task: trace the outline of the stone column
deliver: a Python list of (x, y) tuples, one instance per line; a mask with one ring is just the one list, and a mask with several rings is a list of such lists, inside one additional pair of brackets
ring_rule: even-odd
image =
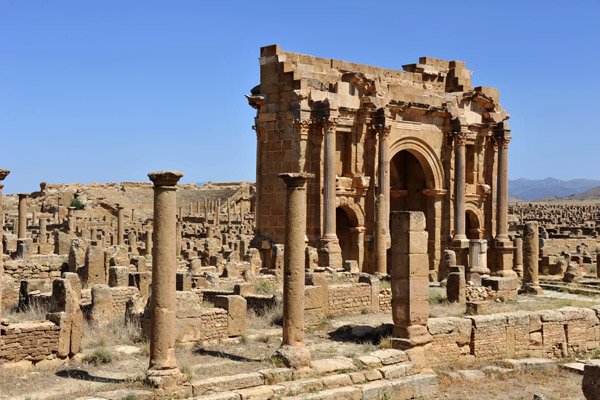
[(375, 129), (378, 135), (379, 151), (379, 173), (378, 178), (379, 194), (384, 194), (385, 212), (385, 219), (386, 235), (388, 239), (389, 237), (390, 191), (390, 154), (389, 145), (391, 129), (389, 122), (386, 122), (386, 110), (382, 108), (377, 110), (375, 118)]
[(536, 294), (543, 294), (543, 291), (539, 285), (538, 270), (539, 272), (539, 244), (538, 221), (531, 221), (526, 223), (524, 227), (523, 240), (523, 281), (521, 291), (523, 292)]
[(231, 212), (230, 199), (227, 199), (227, 225), (230, 226), (232, 221), (231, 220)]
[(146, 252), (146, 256), (151, 256), (152, 254), (152, 231), (147, 229), (145, 238)]
[(68, 207), (67, 219), (68, 227), (68, 231), (71, 236), (75, 235), (76, 233), (76, 223), (75, 219), (76, 219), (74, 215), (75, 207)]
[(321, 240), (319, 251), (319, 263), (323, 266), (328, 266), (334, 268), (342, 268), (342, 259), (341, 250), (336, 232), (336, 162), (335, 158), (336, 142), (336, 136), (337, 118), (328, 118), (323, 121), (324, 137), (324, 178), (323, 201), (323, 226), (324, 234)]
[(182, 240), (182, 225), (181, 221), (178, 221), (176, 225), (176, 256), (180, 256), (181, 254)]
[(521, 238), (515, 238), (514, 240), (515, 252), (515, 256), (514, 260), (513, 269), (518, 276), (521, 277), (523, 276), (523, 239)]
[(314, 174), (294, 173), (278, 175), (286, 184), (285, 250), (284, 257), (283, 319), (283, 338), (282, 345), (277, 353), (288, 367), (295, 368), (308, 367), (311, 359), (310, 354), (304, 343), (304, 304), (306, 229), (306, 185), (307, 179), (314, 178)]
[(352, 239), (352, 244), (351, 259), (355, 259), (358, 263), (359, 271), (364, 271), (364, 238), (366, 230), (366, 227), (362, 226), (359, 226), (350, 228)]
[(19, 193), (18, 196), (18, 235), (18, 239), (23, 239), (27, 237), (27, 198), (28, 194), (24, 193)]
[(466, 221), (465, 220), (466, 213), (465, 202), (466, 178), (466, 142), (467, 134), (463, 130), (454, 133), (455, 149), (455, 183), (454, 206), (454, 240), (457, 241), (467, 239), (465, 232)]
[(117, 213), (118, 224), (117, 233), (117, 245), (123, 245), (124, 243), (124, 207), (121, 205), (117, 205), (118, 212)]
[(131, 222), (134, 222), (135, 220), (135, 209), (132, 209), (131, 212)]
[(394, 325), (393, 332), (393, 347), (398, 348), (412, 348), (421, 346), (431, 341), (431, 337), (427, 329), (427, 323), (429, 312), (429, 283), (428, 272), (429, 266), (427, 249), (428, 243), (428, 234), (426, 230), (426, 222), (424, 212), (395, 212), (391, 213), (392, 245), (391, 285), (392, 289), (392, 313)]
[(375, 272), (382, 275), (387, 275), (387, 231), (386, 227), (387, 223), (385, 203), (385, 199), (384, 194), (379, 194), (376, 199), (375, 207), (376, 207), (374, 244), (375, 250)]
[(150, 361), (147, 373), (147, 381), (155, 387), (166, 388), (180, 385), (186, 382), (186, 377), (178, 370), (175, 354), (176, 296), (176, 273), (177, 269), (176, 254), (176, 184), (183, 175), (181, 172), (167, 171), (160, 171), (147, 174), (154, 185), (154, 255), (152, 259), (151, 329), (150, 334)]
[(43, 217), (39, 219), (39, 237), (38, 242), (41, 244), (46, 244), (47, 242), (47, 218)]
[(502, 123), (498, 124), (495, 134), (495, 139), (498, 143), (498, 161), (497, 184), (497, 228), (496, 239), (506, 241), (509, 239), (507, 234), (508, 224), (508, 156), (508, 145), (511, 139), (509, 135), (508, 125), (507, 121)]
[[(0, 317), (2, 314), (2, 306), (3, 272), (4, 272), (3, 261), (3, 217), (0, 220)], [(0, 169), (0, 181), (4, 180), (8, 176), (11, 171), (4, 169)], [(3, 184), (0, 184), (0, 217), (2, 214), (2, 190), (4, 186)]]

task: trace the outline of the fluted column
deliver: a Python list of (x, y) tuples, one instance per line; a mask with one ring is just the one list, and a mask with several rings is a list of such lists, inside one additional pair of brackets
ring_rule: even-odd
[(27, 237), (27, 200), (28, 194), (24, 193), (19, 193), (18, 196), (18, 235), (18, 239), (23, 239)]
[(183, 175), (181, 172), (169, 171), (149, 172), (148, 177), (154, 184), (154, 221), (152, 271), (151, 320), (150, 345), (150, 361), (147, 373), (147, 381), (152, 385), (159, 388), (165, 388), (180, 385), (186, 381), (186, 377), (178, 369), (175, 354), (176, 296), (176, 274), (177, 270), (176, 253), (176, 226), (177, 222), (176, 209), (176, 184)]
[[(262, 129), (256, 124), (253, 128), (256, 132), (257, 145), (256, 154), (256, 182), (255, 205), (255, 219), (254, 223), (258, 235), (260, 233), (261, 225), (261, 217), (262, 209), (261, 211), (262, 178), (261, 180), (262, 172)], [(205, 202), (206, 204), (206, 197)]]
[(306, 231), (306, 180), (315, 177), (311, 174), (297, 173), (279, 174), (286, 185), (285, 247), (284, 258), (283, 318), (283, 338), (282, 345), (277, 353), (288, 367), (297, 368), (309, 367), (310, 359), (310, 353), (304, 344), (304, 303)]
[(465, 232), (465, 220), (466, 212), (465, 201), (466, 179), (466, 132), (462, 131), (458, 131), (454, 133), (455, 159), (455, 186), (454, 207), (455, 211), (454, 220), (454, 240), (463, 240), (467, 239)]
[(511, 139), (510, 134), (510, 130), (508, 130), (508, 124), (505, 122), (500, 124), (496, 129), (495, 138), (498, 144), (497, 201), (497, 229), (496, 240), (508, 240), (507, 230), (508, 228), (508, 158), (508, 145)]

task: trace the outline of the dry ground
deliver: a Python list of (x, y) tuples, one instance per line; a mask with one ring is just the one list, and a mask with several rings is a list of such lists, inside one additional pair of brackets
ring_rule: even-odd
[[(117, 320), (103, 328), (85, 326), (82, 354), (68, 364), (45, 369), (38, 369), (24, 372), (0, 370), (0, 399), (58, 399), (70, 399), (118, 388), (144, 388), (142, 381), (148, 362), (148, 344), (143, 340), (135, 327), (124, 325), (122, 320)], [(205, 346), (177, 347), (177, 356), (180, 369), (191, 379), (240, 373), (279, 366), (271, 357), (280, 344), (281, 327), (277, 325), (281, 311), (274, 310), (267, 315), (258, 317), (250, 313), (248, 320), (248, 333), (236, 343)], [(534, 393), (542, 394), (548, 399), (583, 399), (581, 392), (581, 376), (561, 369), (553, 372), (519, 373), (497, 378), (489, 377), (483, 380), (452, 379), (444, 373), (457, 369), (478, 369), (484, 364), (455, 366), (435, 370), (440, 376), (440, 394), (437, 399), (477, 399), (486, 400), (509, 399), (532, 399)], [(373, 335), (359, 338), (352, 334), (352, 328), (361, 325), (375, 328), (392, 324), (391, 315), (379, 313), (329, 318), (318, 325), (307, 329), (307, 344), (314, 359), (327, 358), (339, 356), (352, 357), (371, 352), (380, 347), (386, 347), (389, 343), (386, 339), (389, 330), (379, 328), (378, 333), (384, 337)], [(596, 303), (597, 299), (583, 303), (584, 298), (538, 298), (526, 296), (520, 298), (519, 302), (494, 304), (493, 312), (557, 308), (568, 305), (589, 306)], [(430, 295), (431, 301), (431, 316), (462, 315), (462, 309), (445, 303), (443, 289), (432, 288)], [(107, 354), (111, 360), (106, 363), (93, 364)]]

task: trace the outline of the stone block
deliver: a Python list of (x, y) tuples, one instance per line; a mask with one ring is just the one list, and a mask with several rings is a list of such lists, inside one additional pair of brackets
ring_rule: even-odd
[(127, 287), (129, 284), (129, 268), (125, 266), (114, 266), (109, 268), (109, 287)]
[(245, 334), (246, 330), (246, 315), (247, 303), (243, 296), (236, 295), (232, 295), (228, 296), (215, 296), (215, 307), (222, 308), (228, 311), (228, 336), (240, 336)]
[(191, 291), (192, 289), (192, 276), (193, 278), (192, 273), (187, 271), (183, 272), (178, 271), (176, 274), (176, 290), (179, 291)]

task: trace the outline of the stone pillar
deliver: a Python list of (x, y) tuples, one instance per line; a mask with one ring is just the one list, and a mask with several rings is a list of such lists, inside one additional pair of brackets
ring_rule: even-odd
[(364, 226), (358, 226), (350, 228), (352, 239), (352, 244), (351, 259), (357, 260), (359, 269), (361, 272), (364, 271), (364, 237), (366, 229)]
[(523, 276), (523, 239), (521, 238), (515, 238), (514, 241), (515, 250), (515, 254), (513, 266), (513, 269), (518, 276), (521, 277)]
[(375, 272), (382, 275), (387, 275), (387, 231), (386, 227), (387, 223), (384, 194), (379, 194), (376, 199), (375, 207), (376, 207), (374, 244), (375, 250)]
[(393, 212), (391, 216), (392, 258), (391, 272), (393, 331), (393, 347), (398, 348), (411, 348), (423, 345), (431, 341), (431, 337), (427, 329), (427, 323), (429, 312), (429, 299), (428, 256), (427, 249), (428, 237), (425, 216), (422, 212)]
[(467, 136), (466, 132), (460, 130), (454, 133), (455, 149), (455, 177), (454, 214), (454, 240), (458, 241), (467, 239), (465, 232), (466, 221), (465, 220), (466, 214), (465, 201), (466, 179), (466, 142)]
[(507, 122), (502, 122), (496, 127), (495, 138), (498, 144), (498, 161), (497, 184), (497, 227), (496, 240), (505, 240), (505, 241), (509, 239), (507, 234), (508, 224), (508, 145), (511, 139), (509, 135), (508, 124)]
[(147, 229), (145, 238), (146, 252), (146, 256), (151, 256), (152, 254), (152, 231)]
[[(3, 220), (3, 216), (0, 220), (0, 317), (2, 314), (2, 304), (3, 274), (4, 270), (3, 263)], [(4, 180), (8, 176), (11, 171), (4, 169), (0, 169), (0, 181)], [(0, 217), (3, 214), (2, 209), (2, 190), (4, 186), (3, 184), (0, 184)]]
[(306, 232), (306, 183), (308, 179), (314, 178), (314, 174), (294, 173), (278, 175), (287, 185), (286, 194), (285, 241), (284, 264), (283, 313), (283, 338), (282, 345), (277, 353), (288, 367), (295, 368), (301, 368), (308, 367), (311, 359), (310, 354), (304, 343), (304, 303)]
[(230, 226), (232, 221), (231, 220), (231, 212), (230, 199), (227, 199), (227, 222), (228, 226)]
[(27, 237), (27, 198), (28, 194), (24, 193), (19, 193), (18, 196), (18, 239), (23, 239)]
[(76, 223), (75, 219), (76, 219), (74, 215), (75, 207), (68, 207), (67, 219), (68, 227), (68, 233), (72, 236), (76, 234)]
[(385, 212), (385, 225), (387, 238), (389, 238), (390, 190), (390, 153), (389, 146), (391, 127), (386, 120), (387, 117), (385, 109), (382, 108), (377, 110), (375, 118), (375, 129), (378, 135), (379, 151), (379, 173), (378, 178), (379, 194), (384, 194)]
[(469, 267), (467, 273), (467, 280), (475, 282), (481, 282), (481, 275), (487, 274), (491, 273), (487, 266), (487, 240), (483, 239), (471, 239), (469, 245)]
[(39, 236), (38, 243), (42, 244), (46, 244), (47, 242), (47, 219), (44, 217), (40, 218), (39, 219)]
[(178, 370), (175, 354), (176, 296), (176, 273), (177, 269), (176, 254), (176, 184), (183, 175), (181, 172), (165, 171), (148, 173), (150, 179), (154, 184), (154, 255), (152, 259), (151, 329), (150, 336), (150, 361), (147, 376), (148, 383), (158, 388), (168, 388), (186, 383), (186, 377)]
[(324, 136), (324, 178), (323, 201), (323, 226), (324, 234), (321, 240), (319, 251), (319, 258), (321, 266), (327, 266), (338, 269), (342, 267), (342, 259), (341, 250), (336, 232), (336, 162), (335, 158), (337, 118), (328, 118), (323, 122)]
[(538, 270), (539, 272), (539, 244), (538, 221), (530, 221), (525, 224), (523, 236), (523, 282), (521, 290), (523, 292), (536, 294), (543, 294), (543, 291), (539, 285)]
[(124, 243), (124, 209), (122, 205), (117, 205), (118, 212), (117, 213), (118, 224), (117, 235), (117, 245), (123, 245)]
[(134, 222), (135, 220), (135, 209), (132, 209), (131, 212), (131, 222)]
[(442, 255), (442, 237), (441, 233), (442, 229), (442, 201), (447, 192), (445, 189), (425, 189), (421, 192), (427, 197), (427, 213), (428, 217), (426, 222), (427, 226), (428, 237), (429, 269), (429, 278), (430, 282), (437, 282), (446, 278), (448, 271), (441, 271)]
[(179, 220), (176, 224), (176, 256), (180, 256), (181, 255), (182, 241), (182, 224)]

